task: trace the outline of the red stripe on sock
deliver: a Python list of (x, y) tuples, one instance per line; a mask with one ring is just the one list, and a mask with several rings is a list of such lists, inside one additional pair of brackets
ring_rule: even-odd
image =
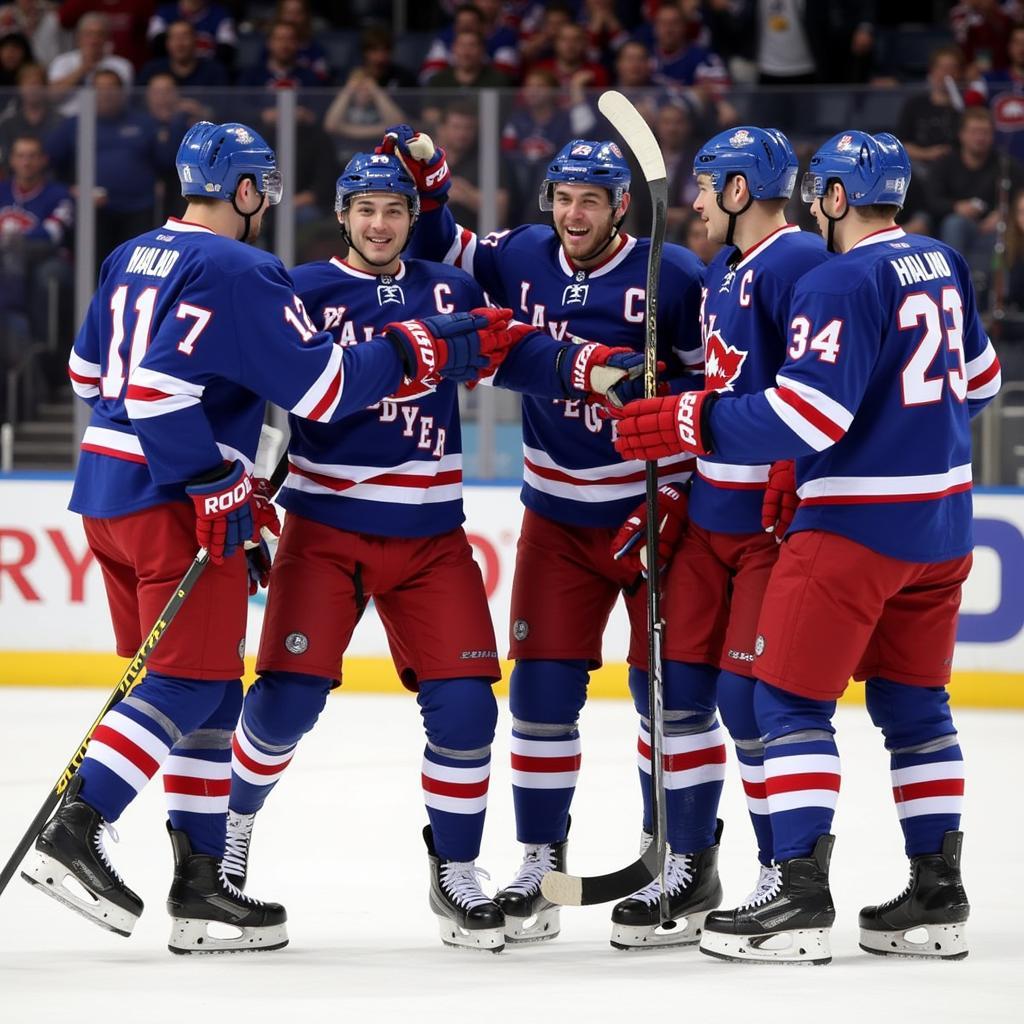
[(840, 775), (835, 773), (795, 773), (787, 775), (765, 778), (766, 795), (771, 795), (802, 790), (831, 790), (838, 792), (840, 788)]
[(228, 795), (231, 787), (231, 779), (209, 779), (178, 775), (164, 775), (164, 792), (195, 796), (218, 797)]
[(246, 768), (254, 773), (267, 776), (277, 775), (285, 769), (290, 762), (291, 758), (286, 761), (273, 765), (266, 765), (252, 759), (241, 747), (236, 737), (232, 736), (232, 748), (234, 757)]
[(552, 757), (537, 757), (511, 753), (511, 766), (513, 770), (538, 773), (550, 772), (554, 773), (569, 772), (578, 772), (581, 764), (581, 754)]
[[(699, 749), (694, 751), (678, 752), (673, 754), (663, 753), (663, 764), (665, 772), (680, 771), (711, 764), (725, 764), (727, 759), (725, 744)], [(638, 737), (638, 751), (646, 760), (650, 761), (651, 755), (650, 746)]]
[(964, 792), (964, 779), (943, 779), (907, 784), (893, 788), (893, 796), (897, 803), (915, 799), (945, 796), (962, 796)]
[(489, 777), (478, 782), (464, 783), (451, 782), (432, 778), (421, 773), (422, 787), (425, 791), (439, 795), (467, 799), (476, 798), (488, 794)]
[(144, 750), (127, 737), (108, 725), (102, 724), (95, 731), (92, 738), (94, 742), (101, 742), (121, 754), (126, 758), (149, 778), (155, 774), (159, 767), (159, 763)]

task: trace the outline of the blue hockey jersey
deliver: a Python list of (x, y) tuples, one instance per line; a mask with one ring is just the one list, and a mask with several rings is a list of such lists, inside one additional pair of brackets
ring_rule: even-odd
[[(437, 386), (410, 386), (333, 426), (292, 418), (288, 476), (279, 502), (286, 509), (324, 524), (371, 535), (410, 537), (433, 536), (452, 530), (464, 521), (462, 498), (462, 453), (457, 384), (443, 379)], [(370, 275), (337, 258), (296, 267), (292, 274), (296, 289), (316, 326), (330, 333), (345, 350), (369, 340), (387, 323), (482, 307), (487, 304), (479, 284), (463, 270), (419, 260), (403, 261), (396, 275)], [(562, 343), (535, 331), (510, 350), (500, 370), (505, 387), (527, 388), (551, 396), (565, 394), (554, 365)]]
[(68, 189), (57, 182), (45, 181), (32, 191), (22, 192), (12, 179), (0, 182), (0, 235), (18, 234), (27, 239), (49, 240), (56, 246), (63, 245), (73, 222), (74, 208)]
[(843, 255), (834, 257), (799, 279), (789, 312), (789, 347), (774, 386), (758, 394), (721, 398), (711, 411), (710, 424), (716, 453), (725, 460), (751, 461), (795, 457), (800, 505), (790, 530), (820, 529), (843, 535), (882, 554), (914, 562), (937, 562), (965, 555), (972, 548), (971, 455), (970, 419), (999, 392), (999, 361), (981, 323), (968, 268), (961, 255), (936, 240), (891, 228), (869, 235)]
[[(701, 332), (703, 338), (706, 388), (733, 394), (752, 394), (770, 387), (785, 358), (789, 324), (788, 311), (794, 285), (802, 275), (828, 258), (823, 239), (789, 224), (766, 237), (744, 254), (731, 247), (722, 248), (708, 266), (702, 291)], [(731, 462), (718, 457), (698, 458), (692, 483), (689, 510), (690, 519), (705, 529), (725, 533), (760, 533), (762, 504), (770, 465)]]
[[(422, 215), (411, 243), (417, 255), (462, 267), (480, 283), (492, 301), (512, 308), (520, 319), (562, 340), (574, 335), (609, 345), (643, 350), (647, 252), (650, 241), (623, 235), (609, 247), (607, 259), (594, 269), (582, 270), (571, 265), (550, 226), (529, 225), (480, 238), (457, 225), (446, 206)], [(568, 525), (618, 527), (644, 497), (644, 464), (620, 460), (613, 446), (614, 424), (597, 416), (597, 407), (578, 401), (523, 395), (524, 464), (522, 501), (530, 510)], [(699, 331), (699, 310), (703, 265), (694, 254), (678, 246), (666, 245), (661, 269), (658, 317), (659, 358), (668, 364), (699, 369), (703, 359)], [(662, 482), (686, 482), (694, 465), (689, 455), (661, 462)], [(512, 367), (503, 367), (494, 380), (500, 386), (509, 386)]]
[(102, 264), (99, 286), (74, 343), (68, 367), (75, 392), (92, 405), (92, 416), (84, 435), (70, 509), (99, 518), (120, 516), (167, 501), (186, 500), (184, 484), (229, 460), (239, 459), (252, 471), (267, 398), (297, 415), (326, 423), (363, 408), (396, 389), (403, 378), (398, 353), (386, 342), (348, 350), (334, 344), (330, 334), (316, 332), (280, 260), (269, 254), (218, 235), (204, 227), (172, 218), (164, 225), (116, 248)]

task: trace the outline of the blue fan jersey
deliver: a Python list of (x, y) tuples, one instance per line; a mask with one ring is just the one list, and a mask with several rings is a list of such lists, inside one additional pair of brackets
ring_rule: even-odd
[[(621, 235), (609, 246), (607, 260), (587, 271), (571, 266), (555, 233), (548, 226), (530, 225), (480, 238), (457, 225), (446, 206), (422, 215), (412, 242), (419, 255), (463, 267), (479, 282), (493, 302), (510, 307), (520, 319), (561, 340), (576, 336), (614, 346), (643, 350), (648, 240)], [(597, 407), (581, 401), (523, 396), (524, 466), (522, 500), (526, 507), (551, 519), (573, 526), (618, 527), (644, 498), (644, 468), (642, 462), (621, 460), (613, 448), (614, 424), (597, 416)], [(698, 370), (703, 359), (698, 328), (703, 265), (694, 254), (676, 245), (666, 245), (659, 284), (658, 355), (667, 365)], [(694, 464), (689, 455), (661, 461), (661, 482), (686, 482)], [(494, 383), (508, 387), (514, 367), (502, 367)]]
[[(706, 388), (738, 395), (757, 393), (771, 386), (784, 359), (788, 336), (788, 311), (794, 286), (799, 277), (828, 258), (823, 239), (787, 224), (742, 254), (732, 247), (722, 248), (707, 267), (702, 295), (701, 314)], [(698, 458), (691, 488), (689, 517), (704, 529), (725, 533), (751, 533), (761, 531), (761, 511), (770, 465), (731, 462), (719, 457)]]
[(845, 536), (884, 555), (918, 563), (938, 562), (965, 555), (972, 548), (971, 457), (970, 419), (992, 399), (1000, 388), (1000, 366), (980, 319), (968, 267), (960, 255), (939, 241), (890, 228), (867, 236), (845, 254), (831, 258), (799, 279), (789, 311), (787, 355), (773, 386), (756, 395), (723, 396), (711, 411), (710, 424), (716, 452), (722, 460), (755, 462), (795, 456), (800, 505), (790, 530), (820, 529)]
[(362, 408), (395, 390), (403, 378), (400, 360), (392, 346), (384, 341), (350, 350), (335, 345), (330, 335), (316, 331), (278, 258), (215, 233), (204, 227), (172, 218), (164, 225), (116, 248), (102, 264), (99, 286), (74, 343), (68, 367), (75, 392), (93, 406), (90, 422), (85, 432), (70, 508), (97, 518), (120, 516), (168, 501), (186, 500), (185, 483), (233, 459), (253, 469), (267, 398), (298, 415), (325, 423)]

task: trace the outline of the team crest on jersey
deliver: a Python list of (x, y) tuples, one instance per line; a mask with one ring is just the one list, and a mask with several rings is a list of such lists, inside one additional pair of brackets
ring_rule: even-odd
[(718, 391), (731, 390), (733, 383), (738, 377), (748, 353), (725, 343), (720, 334), (715, 330), (708, 336), (705, 346), (705, 373), (706, 389)]
[(564, 289), (562, 301), (563, 305), (576, 304), (585, 305), (589, 291), (589, 284), (582, 283), (575, 281)]
[(378, 303), (382, 306), (389, 303), (405, 304), (405, 300), (403, 290), (400, 285), (393, 283), (392, 279), (388, 277), (383, 277), (377, 288)]
[(1003, 132), (1016, 131), (1024, 127), (1024, 96), (1013, 93), (1005, 93), (995, 99), (992, 106), (996, 129)]
[(741, 128), (732, 135), (729, 139), (730, 145), (735, 148), (739, 148), (751, 145), (755, 142), (754, 138), (749, 131)]
[(735, 270), (730, 269), (723, 277), (719, 289), (719, 294), (728, 293), (731, 291), (731, 286), (735, 278), (736, 274)]

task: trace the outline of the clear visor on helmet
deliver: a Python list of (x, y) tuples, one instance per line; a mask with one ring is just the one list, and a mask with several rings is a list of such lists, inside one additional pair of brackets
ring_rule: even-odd
[(553, 211), (554, 182), (546, 179), (542, 182), (539, 194), (539, 207), (541, 211), (548, 212)]
[(280, 173), (276, 168), (263, 173), (261, 191), (270, 206), (276, 206), (281, 200), (283, 192), (283, 181)]
[(801, 183), (801, 197), (804, 203), (811, 204), (825, 193), (825, 183), (822, 176), (808, 170), (803, 176)]

